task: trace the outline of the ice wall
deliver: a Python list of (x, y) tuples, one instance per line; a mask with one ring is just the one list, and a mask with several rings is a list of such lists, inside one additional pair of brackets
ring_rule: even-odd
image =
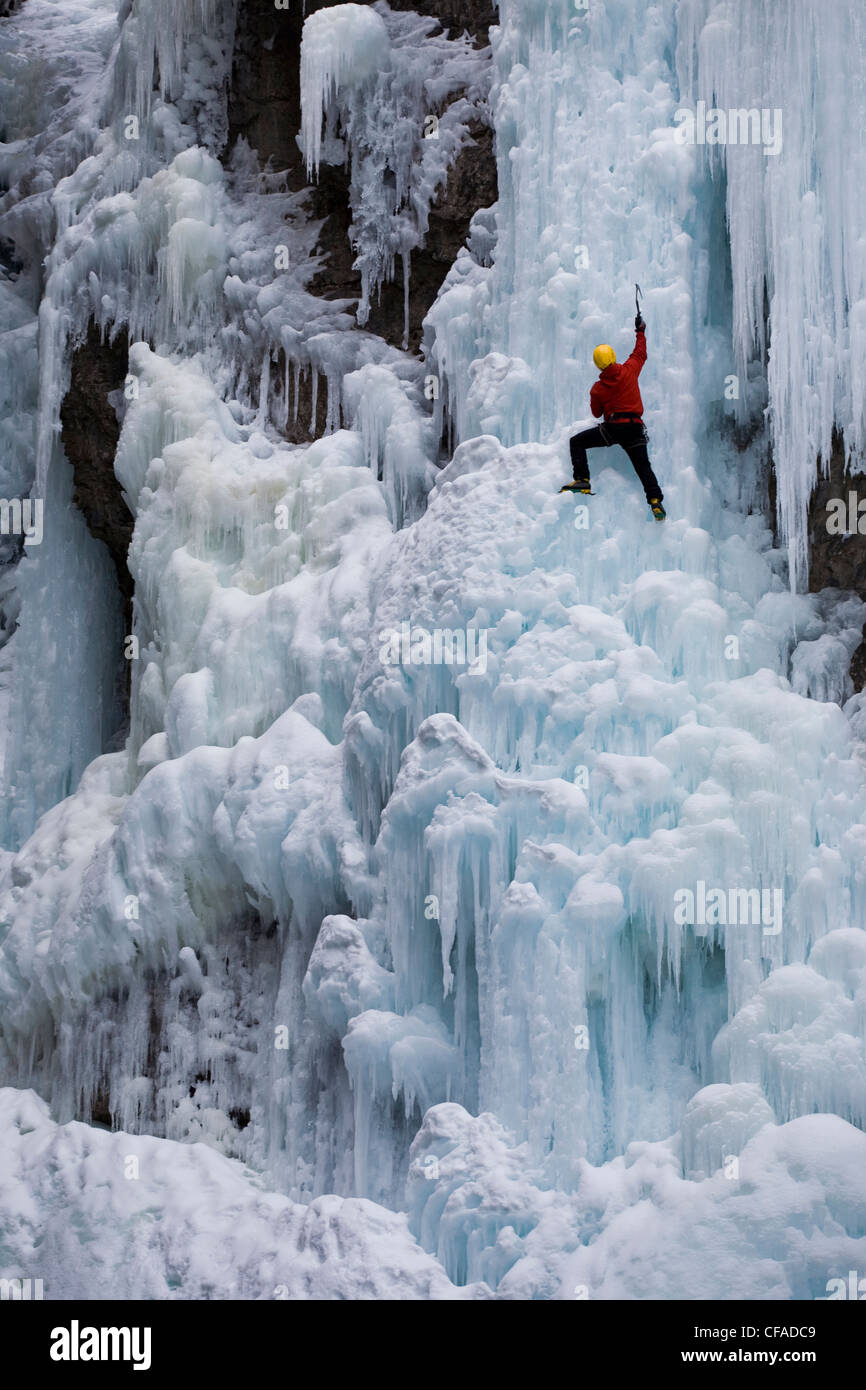
[[(493, 1113), (522, 1141), (549, 1183), (578, 1183), (584, 1154), (598, 1164), (640, 1137), (668, 1135), (703, 1082), (753, 1080), (754, 1068), (713, 1038), (731, 1017), (755, 1045), (780, 1059), (792, 1025), (777, 1014), (759, 1045), (747, 1001), (786, 962), (805, 962), (812, 944), (833, 926), (862, 928), (863, 773), (841, 711), (813, 701), (841, 676), (857, 641), (861, 607), (787, 598), (783, 559), (753, 506), (762, 439), (741, 455), (725, 428), (724, 385), (731, 363), (730, 273), (717, 265), (721, 206), (700, 154), (677, 141), (675, 113), (682, 98), (672, 60), (677, 7), (606, 5), (576, 17), (563, 8), (503, 5), (495, 55), (500, 78), (492, 96), (500, 164), (495, 250), (464, 251), (428, 319), (428, 351), (445, 385), (439, 401), (460, 446), (432, 492), (423, 524), (401, 537), (375, 614), (380, 636), (409, 624), (419, 632), (484, 630), (488, 647), (484, 669), (455, 671), (408, 656), (394, 666), (369, 647), (346, 731), (350, 794), (365, 835), (376, 835), (399, 1012), (438, 1009), (456, 1049), (438, 1096)], [(617, 460), (604, 467), (588, 512), (577, 516), (553, 494), (567, 474), (565, 439), (585, 417), (586, 363), (599, 339), (628, 351), (635, 279), (644, 286), (651, 358), (641, 380), (653, 450), (671, 507), (663, 533), (647, 528), (642, 500)], [(785, 925), (736, 922), (681, 928), (673, 909), (679, 887), (702, 882), (779, 893)], [(834, 1108), (857, 1124), (863, 1060), (862, 1015), (853, 1013), (842, 1051), (851, 1048), (853, 1090), (842, 1107), (828, 1070), (816, 1065), (797, 1100), (768, 1065), (762, 1080), (780, 1118)], [(389, 1051), (391, 1090), (400, 1093), (405, 1062), (383, 1011), (378, 1041), (364, 1028), (373, 1076)], [(817, 1015), (832, 1032), (839, 1015), (830, 990)], [(438, 1212), (449, 1189), (446, 1180), (430, 1200)], [(805, 1007), (792, 977), (792, 1009)]]
[[(678, 60), (686, 102), (749, 117), (749, 141), (730, 141), (714, 144), (712, 129), (700, 151), (724, 174), (733, 282), (733, 345), (736, 372), (745, 385), (751, 361), (764, 362), (780, 528), (788, 544), (792, 583), (803, 585), (807, 570), (807, 506), (818, 475), (817, 459), (829, 473), (833, 430), (843, 434), (847, 460), (855, 472), (863, 472), (866, 441), (866, 265), (863, 254), (866, 212), (857, 191), (866, 173), (866, 153), (861, 134), (866, 122), (866, 96), (859, 72), (866, 39), (866, 19), (861, 6), (797, 0), (785, 7), (783, 29), (778, 5), (750, 0), (683, 0), (678, 16)], [(742, 417), (749, 408), (749, 393), (744, 389), (738, 400)], [(754, 138), (756, 113), (761, 117), (761, 139)]]
[[(43, 259), (50, 251), (61, 213), (55, 187), (89, 154), (96, 136), (95, 109), (101, 101), (116, 28), (115, 7), (102, 4), (34, 5), (3, 23), (0, 38), (0, 96), (5, 139), (0, 151), (0, 234), (13, 247), (11, 273), (4, 284), (4, 379), (10, 411), (4, 423), (4, 498), (27, 498), (43, 512), (43, 539), (25, 546), (20, 563), (3, 574), (4, 628), (20, 624), (4, 651), (4, 789), (0, 827), (4, 847), (18, 847), (31, 832), (40, 814), (73, 790), (87, 764), (119, 732), (121, 721), (116, 655), (122, 642), (121, 605), (108, 552), (91, 538), (80, 514), (71, 506), (72, 476), (58, 443), (58, 408), (65, 388), (65, 364), (57, 355), (55, 339), (69, 325), (43, 296)], [(61, 51), (61, 30), (70, 39), (70, 51)]]

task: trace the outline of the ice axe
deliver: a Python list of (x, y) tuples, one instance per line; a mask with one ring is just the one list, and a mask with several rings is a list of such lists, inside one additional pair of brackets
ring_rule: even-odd
[(640, 308), (639, 298), (642, 298), (642, 292), (638, 283), (635, 281), (635, 298), (636, 312), (635, 323), (636, 329), (639, 322), (642, 323), (643, 321)]

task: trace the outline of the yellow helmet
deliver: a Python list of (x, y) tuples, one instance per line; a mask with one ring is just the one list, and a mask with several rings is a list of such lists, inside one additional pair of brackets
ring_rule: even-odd
[(594, 349), (593, 356), (594, 363), (600, 370), (604, 370), (608, 366), (616, 362), (616, 355), (614, 350), (609, 344), (600, 344)]

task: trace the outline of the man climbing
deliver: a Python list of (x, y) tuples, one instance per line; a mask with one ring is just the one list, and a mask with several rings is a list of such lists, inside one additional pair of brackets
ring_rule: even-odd
[(635, 319), (636, 343), (633, 352), (623, 364), (617, 364), (614, 349), (606, 344), (598, 345), (593, 352), (593, 359), (601, 374), (589, 393), (593, 417), (603, 417), (602, 425), (582, 431), (570, 439), (570, 450), (574, 480), (559, 491), (590, 494), (591, 490), (586, 449), (619, 444), (627, 454), (642, 484), (653, 515), (659, 522), (665, 519), (662, 490), (654, 474), (648, 457), (646, 432), (643, 422), (643, 406), (637, 379), (647, 356), (644, 321), (639, 310)]

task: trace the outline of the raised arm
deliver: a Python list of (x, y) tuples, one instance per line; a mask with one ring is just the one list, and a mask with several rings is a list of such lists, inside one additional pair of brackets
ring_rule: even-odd
[(636, 330), (636, 342), (634, 350), (627, 360), (627, 365), (632, 366), (638, 375), (647, 358), (645, 331), (642, 327), (641, 329)]

